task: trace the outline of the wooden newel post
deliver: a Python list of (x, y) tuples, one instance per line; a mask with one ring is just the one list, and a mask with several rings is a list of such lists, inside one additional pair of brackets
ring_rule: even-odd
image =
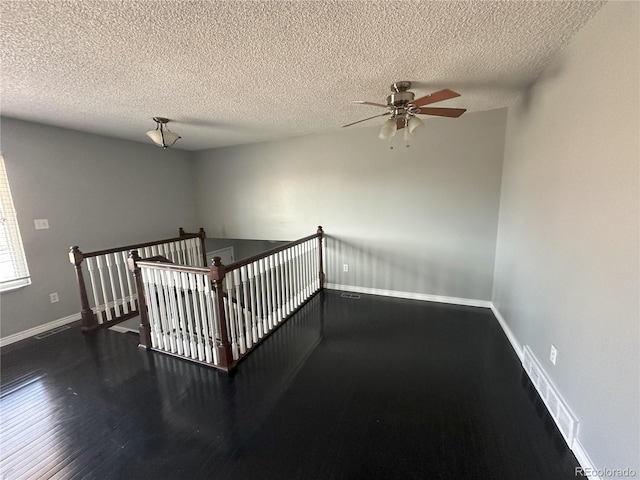
[(139, 347), (141, 348), (150, 349), (152, 345), (151, 340), (150, 327), (144, 292), (144, 285), (142, 279), (141, 271), (137, 264), (137, 262), (141, 260), (137, 250), (131, 250), (129, 253), (128, 264), (129, 270), (133, 273), (135, 282), (138, 304), (138, 310), (140, 318), (139, 333)]
[(318, 241), (319, 271), (318, 273), (319, 277), (320, 289), (324, 288), (325, 279), (325, 275), (323, 269), (323, 242), (324, 232), (322, 226), (318, 226), (317, 232), (318, 236)]
[(233, 356), (228, 334), (225, 314), (224, 303), (223, 281), (225, 276), (225, 267), (221, 262), (221, 257), (215, 256), (213, 264), (210, 269), (210, 278), (214, 285), (216, 297), (215, 303), (215, 307), (218, 313), (217, 318), (219, 323), (217, 326), (220, 337), (217, 341), (216, 347), (221, 368), (229, 371), (233, 368), (234, 364)]
[(84, 332), (95, 330), (98, 326), (98, 321), (96, 316), (90, 307), (83, 275), (82, 264), (84, 257), (78, 246), (72, 246), (70, 249), (69, 256), (70, 262), (74, 265), (78, 284), (81, 302), (81, 330)]

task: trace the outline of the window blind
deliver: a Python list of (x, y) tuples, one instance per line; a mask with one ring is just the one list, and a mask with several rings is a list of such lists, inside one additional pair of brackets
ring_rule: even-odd
[(3, 156), (0, 153), (0, 291), (8, 290), (30, 284), (29, 273), (14, 206), (9, 185)]

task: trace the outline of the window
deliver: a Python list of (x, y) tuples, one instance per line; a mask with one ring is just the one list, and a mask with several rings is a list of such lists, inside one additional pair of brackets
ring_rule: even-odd
[(20, 287), (31, 283), (25, 255), (10, 190), (3, 157), (0, 153), (0, 291), (4, 291)]

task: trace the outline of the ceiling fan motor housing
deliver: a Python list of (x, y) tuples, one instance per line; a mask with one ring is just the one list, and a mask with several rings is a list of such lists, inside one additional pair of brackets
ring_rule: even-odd
[(387, 97), (387, 102), (388, 106), (399, 107), (403, 107), (410, 103), (414, 100), (415, 96), (413, 92), (404, 91), (402, 92), (395, 92)]

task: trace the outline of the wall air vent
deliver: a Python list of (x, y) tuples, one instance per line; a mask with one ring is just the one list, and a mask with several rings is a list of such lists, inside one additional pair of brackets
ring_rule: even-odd
[(54, 329), (44, 332), (41, 334), (34, 336), (34, 338), (39, 340), (50, 336), (61, 332), (69, 329), (71, 327), (67, 325), (63, 325)]
[(346, 293), (342, 293), (341, 296), (342, 298), (359, 299), (362, 297), (358, 294), (345, 292)]
[(549, 379), (529, 347), (525, 345), (523, 348), (523, 367), (547, 408), (568, 445), (572, 449), (574, 440), (577, 434), (578, 426), (578, 420), (565, 403), (555, 386)]

